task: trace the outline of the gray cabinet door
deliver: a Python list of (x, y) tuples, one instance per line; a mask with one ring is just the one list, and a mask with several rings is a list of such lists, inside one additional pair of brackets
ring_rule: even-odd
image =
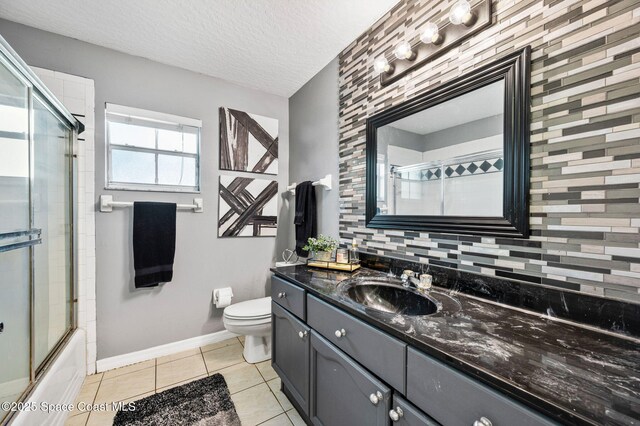
[(481, 383), (410, 347), (407, 356), (407, 399), (445, 426), (471, 425), (483, 418), (495, 426), (515, 425), (522, 426), (546, 426), (555, 424), (551, 420), (490, 388)]
[(373, 327), (343, 311), (308, 294), (307, 299), (307, 323), (315, 330), (334, 345), (346, 353), (370, 371), (400, 392), (405, 394), (406, 360), (406, 344)]
[(272, 366), (306, 415), (309, 409), (309, 389), (310, 329), (291, 314), (272, 301)]
[(390, 409), (391, 395), (391, 390), (385, 385), (350, 358), (312, 330), (311, 335), (311, 387), (309, 416), (314, 425), (323, 426), (352, 426), (356, 425), (381, 426), (390, 424), (388, 413)]
[(389, 414), (394, 426), (440, 426), (437, 422), (426, 415), (407, 401), (397, 394), (394, 394), (393, 399), (393, 404)]

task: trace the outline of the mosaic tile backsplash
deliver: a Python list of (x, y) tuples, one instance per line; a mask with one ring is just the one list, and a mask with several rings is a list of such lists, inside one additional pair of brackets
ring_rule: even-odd
[[(444, 23), (453, 1), (403, 0), (340, 54), (340, 238), (347, 245), (355, 237), (363, 251), (480, 273), (640, 303), (640, 4), (637, 0), (605, 1), (498, 0), (493, 2), (493, 25), (484, 31), (397, 82), (382, 88), (373, 70), (373, 61), (384, 54), (390, 57), (394, 46), (400, 40), (417, 41), (422, 26), (429, 21)], [(531, 102), (531, 176), (530, 211), (531, 235), (529, 240), (367, 229), (364, 224), (365, 202), (365, 122), (367, 117), (404, 101), (526, 45), (532, 47)]]

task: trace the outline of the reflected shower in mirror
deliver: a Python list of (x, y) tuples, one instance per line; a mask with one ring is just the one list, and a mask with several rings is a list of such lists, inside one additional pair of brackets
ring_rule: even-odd
[(500, 80), (377, 128), (377, 204), (376, 213), (382, 215), (409, 215), (498, 217), (503, 214), (504, 124), (504, 81)]

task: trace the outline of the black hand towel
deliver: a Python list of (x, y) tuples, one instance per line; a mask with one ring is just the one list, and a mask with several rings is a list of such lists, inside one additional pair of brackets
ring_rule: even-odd
[(161, 283), (172, 281), (175, 250), (176, 226), (176, 204), (172, 203), (142, 202), (134, 202), (133, 234), (133, 250), (136, 288), (154, 287)]
[(308, 252), (302, 249), (307, 243), (308, 238), (317, 236), (317, 211), (315, 189), (310, 180), (297, 185), (295, 189), (295, 216), (294, 220), (296, 240), (296, 254), (307, 258)]

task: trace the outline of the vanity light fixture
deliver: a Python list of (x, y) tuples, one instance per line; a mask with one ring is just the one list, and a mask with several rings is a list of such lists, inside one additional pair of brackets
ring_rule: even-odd
[(378, 74), (384, 73), (388, 74), (392, 74), (394, 70), (393, 64), (392, 66), (388, 61), (385, 56), (380, 58), (376, 59), (373, 66), (374, 66), (374, 71)]
[(465, 0), (460, 0), (454, 4), (450, 11), (449, 18), (450, 22), (455, 25), (463, 24), (464, 26), (469, 27), (473, 25), (476, 21), (476, 17), (474, 13), (472, 13), (470, 3)]
[(410, 43), (406, 41), (401, 41), (396, 47), (394, 51), (395, 57), (400, 60), (407, 60), (411, 61), (415, 59), (416, 55)]
[(417, 68), (422, 66), (436, 57), (461, 44), (465, 40), (479, 33), (492, 25), (492, 0), (473, 0), (473, 6), (468, 0), (454, 0), (454, 4), (447, 17), (446, 11), (437, 18), (447, 22), (439, 22), (434, 17), (432, 22), (427, 22), (420, 30), (419, 41), (413, 40), (402, 40), (394, 47), (393, 56), (376, 59), (373, 66), (375, 73), (379, 76), (382, 87), (402, 79)]
[(443, 36), (439, 33), (439, 29), (436, 23), (429, 22), (425, 26), (423, 31), (420, 36), (420, 40), (424, 43), (427, 44), (431, 43), (437, 46), (438, 45), (442, 44), (444, 40)]

